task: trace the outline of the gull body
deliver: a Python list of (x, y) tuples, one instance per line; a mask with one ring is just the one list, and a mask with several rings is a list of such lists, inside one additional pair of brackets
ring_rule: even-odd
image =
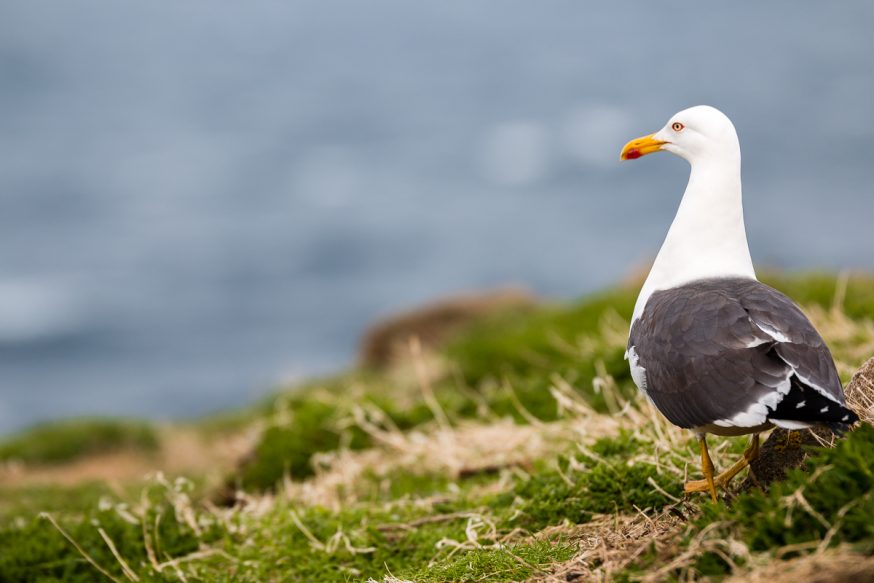
[[(720, 111), (710, 106), (697, 106), (676, 113), (659, 132), (630, 141), (621, 152), (622, 160), (633, 159), (664, 149), (690, 162), (690, 177), (676, 215), (637, 300), (633, 313), (627, 353), (633, 378), (638, 387), (670, 422), (695, 432), (700, 439), (704, 481), (686, 483), (686, 491), (709, 491), (716, 500), (716, 486), (723, 486), (758, 453), (758, 433), (775, 426), (798, 430), (821, 422), (838, 428), (857, 421), (856, 415), (846, 407), (842, 387), (829, 350), (806, 316), (787, 296), (757, 281), (746, 237), (742, 198), (740, 145), (733, 123)], [(705, 441), (707, 433), (726, 435), (754, 434), (753, 441), (742, 460), (715, 478)]]

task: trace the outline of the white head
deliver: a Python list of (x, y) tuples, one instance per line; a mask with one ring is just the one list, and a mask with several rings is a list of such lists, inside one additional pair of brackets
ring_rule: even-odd
[(696, 280), (719, 277), (736, 277), (755, 278), (744, 226), (740, 169), (740, 150), (736, 131), (730, 120), (717, 109), (707, 106), (696, 106), (677, 113), (656, 133), (631, 141), (622, 149), (621, 160), (634, 159), (664, 149), (687, 160), (692, 167), (690, 178), (674, 220), (638, 298), (633, 317), (639, 317), (650, 296), (655, 290), (672, 288)]
[(664, 150), (680, 156), (692, 164), (706, 159), (727, 160), (740, 159), (740, 149), (736, 131), (732, 123), (725, 114), (713, 107), (701, 105), (686, 109), (672, 116), (663, 128), (657, 132), (631, 141), (623, 148), (620, 158), (624, 160), (635, 159), (653, 152)]

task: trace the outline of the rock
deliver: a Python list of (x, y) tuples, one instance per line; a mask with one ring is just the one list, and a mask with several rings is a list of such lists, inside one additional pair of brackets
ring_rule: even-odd
[(778, 428), (772, 431), (762, 446), (759, 457), (750, 464), (750, 472), (740, 487), (741, 492), (757, 486), (766, 489), (772, 482), (784, 480), (789, 470), (800, 467), (809, 454), (810, 448), (832, 443), (835, 437), (829, 428), (817, 427), (809, 430), (794, 431)]
[(441, 347), (465, 326), (475, 320), (500, 310), (530, 307), (536, 303), (536, 296), (524, 290), (512, 288), (448, 298), (390, 317), (377, 323), (365, 332), (360, 343), (359, 362), (364, 367), (382, 369), (408, 357), (410, 339), (417, 336), (424, 351), (432, 351)]

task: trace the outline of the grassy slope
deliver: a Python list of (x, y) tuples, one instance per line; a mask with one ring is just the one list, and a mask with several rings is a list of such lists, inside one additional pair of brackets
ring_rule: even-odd
[(107, 419), (91, 419), (85, 418), (37, 425), (7, 439), (0, 443), (0, 462), (13, 460), (30, 463), (53, 463), (66, 461), (81, 456), (123, 450), (153, 451), (157, 446), (157, 437), (154, 430), (146, 423), (138, 421)]
[[(769, 494), (744, 493), (730, 506), (714, 506), (697, 497), (677, 506), (686, 464), (695, 473), (695, 451), (687, 436), (650, 417), (645, 405), (636, 399), (622, 354), (635, 289), (617, 288), (577, 303), (502, 314), (475, 324), (438, 359), (420, 363), (430, 381), (358, 370), (314, 382), (244, 411), (197, 425), (210, 438), (259, 426), (262, 432), (252, 457), (229, 478), (242, 492), (235, 508), (216, 508), (186, 480), (155, 479), (111, 489), (100, 483), (72, 487), (0, 487), (0, 580), (92, 581), (101, 569), (116, 580), (126, 580), (125, 568), (142, 580), (179, 579), (214, 581), (345, 581), (390, 576), (417, 581), (472, 580), (517, 581), (577, 562), (582, 574), (598, 568), (620, 580), (655, 571), (664, 579), (697, 574), (720, 575), (773, 554), (781, 546), (822, 540), (851, 543), (862, 552), (871, 552), (874, 538), (870, 525), (872, 478), (867, 460), (874, 459), (873, 431), (856, 432), (814, 465), (831, 468), (812, 481), (800, 472)], [(837, 286), (833, 276), (768, 277), (768, 281), (803, 303), (831, 343), (844, 380), (874, 349), (874, 280), (858, 278)], [(82, 426), (63, 425), (24, 434), (0, 445), (0, 457), (47, 463), (125, 441)], [(632, 559), (581, 561), (588, 544), (595, 539), (614, 550), (637, 543)], [(741, 439), (713, 443), (719, 466), (744, 447)], [(813, 513), (781, 502), (802, 488)], [(147, 436), (127, 443), (132, 449), (155, 447)], [(654, 538), (616, 535), (650, 529)], [(831, 310), (837, 289), (841, 310)], [(677, 513), (687, 517), (677, 526)]]

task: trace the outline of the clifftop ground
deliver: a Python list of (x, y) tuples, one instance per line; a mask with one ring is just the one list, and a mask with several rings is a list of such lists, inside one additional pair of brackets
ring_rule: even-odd
[[(699, 473), (696, 440), (665, 422), (635, 391), (622, 357), (636, 288), (629, 284), (564, 306), (512, 303), (455, 329), (435, 350), (412, 341), (398, 354), (396, 333), (391, 365), (369, 370), (361, 368), (287, 389), (248, 409), (193, 422), (161, 426), (129, 421), (95, 420), (52, 424), (0, 442), (0, 581), (335, 581), (663, 581), (667, 580), (838, 581), (874, 578), (874, 482), (873, 371), (857, 377), (847, 394), (865, 422), (832, 447), (812, 451), (804, 465), (765, 492), (755, 487), (743, 491), (738, 478), (724, 501), (712, 505), (705, 496), (683, 496), (682, 481)], [(874, 352), (874, 278), (817, 276), (770, 276), (767, 281), (800, 302), (831, 347), (845, 383)], [(717, 468), (731, 464), (744, 448), (745, 439), (710, 439)]]

